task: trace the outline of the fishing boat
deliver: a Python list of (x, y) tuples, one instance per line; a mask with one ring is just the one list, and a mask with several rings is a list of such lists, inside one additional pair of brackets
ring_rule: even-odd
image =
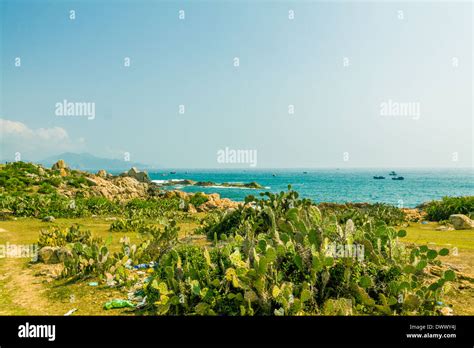
[(385, 177), (383, 176), (373, 176), (373, 179), (377, 179), (377, 180), (381, 179), (385, 179)]
[(171, 171), (170, 174), (176, 174), (176, 171)]
[(393, 177), (392, 180), (404, 180), (404, 177), (400, 176), (396, 177)]
[(398, 174), (394, 171), (392, 171), (388, 174), (391, 176), (395, 176)]

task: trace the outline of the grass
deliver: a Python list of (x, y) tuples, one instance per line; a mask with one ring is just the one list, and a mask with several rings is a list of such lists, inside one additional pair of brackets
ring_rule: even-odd
[[(26, 258), (0, 258), (0, 315), (62, 315), (74, 308), (78, 308), (74, 315), (122, 315), (133, 314), (129, 309), (103, 310), (103, 304), (115, 298), (127, 299), (127, 293), (126, 289), (119, 290), (105, 286), (92, 287), (87, 284), (95, 279), (89, 279), (83, 282), (66, 283), (62, 280), (53, 280), (51, 276), (57, 269), (57, 265), (46, 265), (39, 263), (30, 263)], [(91, 218), (57, 219), (52, 223), (43, 222), (39, 219), (29, 218), (19, 218), (15, 221), (0, 221), (0, 244), (34, 244), (38, 240), (39, 230), (53, 226), (68, 227), (75, 222), (89, 230), (95, 236), (101, 236), (104, 240), (111, 238), (110, 250), (115, 251), (120, 249), (120, 237), (128, 236), (134, 244), (141, 239), (137, 232), (109, 232), (110, 222), (104, 218)], [(180, 237), (184, 238), (189, 236), (197, 226), (197, 222), (182, 222), (181, 226)], [(198, 237), (197, 243), (201, 242)]]
[[(0, 315), (63, 315), (73, 308), (78, 308), (74, 315), (129, 315), (134, 314), (128, 309), (119, 309), (106, 311), (102, 308), (104, 303), (115, 298), (127, 298), (126, 289), (119, 290), (105, 286), (92, 287), (87, 284), (95, 279), (90, 279), (81, 282), (67, 283), (61, 280), (53, 280), (51, 274), (58, 267), (54, 265), (32, 264), (26, 259), (0, 258)], [(105, 240), (111, 238), (110, 249), (114, 251), (120, 248), (119, 238), (127, 235), (133, 243), (140, 241), (140, 236), (134, 232), (110, 232), (109, 227), (112, 221), (101, 218), (87, 218), (57, 219), (52, 224), (33, 218), (20, 218), (15, 221), (0, 221), (0, 244), (32, 244), (36, 242), (41, 229), (53, 226), (68, 227), (73, 223), (77, 223), (91, 231), (94, 236), (100, 236)], [(451, 250), (458, 247), (458, 256), (452, 255), (443, 257), (443, 261), (461, 268), (462, 272), (474, 276), (474, 230), (435, 231), (439, 224), (431, 222), (427, 224), (412, 223), (406, 229), (407, 235), (402, 241), (419, 244), (427, 244), (433, 248), (447, 247)], [(464, 288), (458, 286), (449, 293), (447, 299), (451, 303), (456, 314), (465, 315), (474, 315), (474, 288), (468, 286)], [(187, 221), (179, 223), (180, 229), (180, 239), (201, 245), (208, 242), (204, 236), (193, 235), (194, 231), (199, 225), (194, 221)]]
[(402, 240), (419, 244), (425, 244), (429, 243), (432, 245), (436, 245), (440, 247), (449, 247), (468, 250), (474, 250), (474, 229), (468, 230), (436, 231), (436, 227), (442, 226), (435, 222), (428, 222), (427, 224), (415, 223), (410, 223), (409, 227), (405, 228), (407, 236)]
[(474, 229), (468, 230), (436, 231), (436, 228), (442, 225), (435, 222), (428, 222), (427, 224), (415, 223), (411, 223), (409, 227), (405, 228), (407, 235), (402, 241), (420, 244), (425, 244), (432, 248), (438, 249), (447, 247), (450, 251), (450, 255), (439, 258), (447, 265), (451, 265), (456, 267), (464, 274), (469, 276), (472, 280), (462, 280), (447, 294), (446, 301), (451, 304), (456, 315), (474, 315)]

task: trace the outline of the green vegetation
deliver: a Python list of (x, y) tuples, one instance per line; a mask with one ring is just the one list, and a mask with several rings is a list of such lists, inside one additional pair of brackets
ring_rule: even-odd
[(357, 225), (370, 222), (378, 221), (382, 221), (389, 225), (398, 225), (405, 221), (405, 214), (399, 209), (391, 205), (380, 203), (373, 204), (361, 203), (348, 203), (344, 204), (328, 203), (322, 203), (317, 205), (324, 215), (329, 216), (333, 215), (339, 223), (344, 223), (350, 219)]
[(426, 203), (423, 207), (427, 214), (427, 219), (433, 221), (437, 221), (448, 220), (450, 215), (455, 214), (464, 214), (469, 216), (474, 217), (474, 196), (465, 196), (463, 197), (445, 197), (440, 201), (433, 201)]
[(65, 218), (84, 217), (94, 215), (109, 215), (119, 213), (122, 209), (119, 203), (110, 201), (102, 197), (95, 197), (83, 198), (79, 197), (72, 199), (54, 192), (53, 193), (41, 194), (37, 193), (31, 194), (18, 194), (0, 193), (0, 209), (11, 211), (15, 216), (24, 217), (33, 217), (42, 218), (46, 216), (53, 216), (57, 218)]
[(208, 199), (205, 195), (200, 192), (197, 192), (190, 198), (189, 203), (194, 205), (196, 207), (200, 206), (202, 204), (207, 202), (208, 200)]
[[(127, 238), (123, 238), (121, 250), (112, 255), (103, 241), (78, 237), (90, 235), (73, 228), (60, 232), (55, 229), (41, 236), (48, 236), (51, 245), (61, 245), (66, 238), (72, 255), (64, 261), (63, 277), (74, 279), (97, 277), (105, 282), (121, 285), (130, 285), (140, 280), (132, 266), (154, 261), (155, 267), (150, 278), (146, 278), (141, 293), (147, 297), (146, 309), (157, 314), (244, 315), (364, 314), (379, 315), (406, 314), (436, 314), (439, 310), (438, 302), (444, 293), (445, 284), (454, 280), (452, 271), (447, 271), (435, 281), (425, 279), (423, 271), (428, 265), (440, 265), (437, 256), (449, 253), (447, 249), (437, 251), (426, 246), (407, 247), (397, 241), (406, 235), (405, 231), (388, 226), (384, 221), (370, 219), (357, 227), (350, 219), (341, 225), (333, 218), (325, 219), (318, 208), (308, 200), (300, 200), (296, 192), (290, 190), (276, 195), (267, 192), (264, 198), (247, 197), (248, 206), (217, 218), (212, 224), (207, 220), (208, 236), (215, 241), (212, 246), (202, 247), (179, 243), (176, 223), (172, 221), (163, 228), (148, 224), (141, 225), (143, 237), (141, 242), (132, 245)], [(337, 254), (339, 246), (353, 251), (364, 250), (359, 254)], [(225, 233), (224, 226), (234, 232)], [(335, 251), (330, 252), (332, 244)]]
[[(182, 246), (165, 255), (145, 288), (145, 293), (150, 301), (149, 305), (159, 314), (243, 315), (362, 314), (420, 314), (424, 315), (437, 313), (437, 303), (442, 295), (445, 283), (454, 280), (452, 271), (447, 271), (436, 281), (428, 284), (423, 278), (423, 269), (430, 264), (440, 264), (437, 260), (438, 252), (425, 246), (408, 248), (396, 241), (407, 234), (404, 230), (398, 231), (381, 221), (356, 227), (349, 220), (344, 227), (336, 223), (326, 223), (318, 209), (305, 200), (299, 200), (297, 192), (290, 191), (277, 195), (266, 193), (267, 199), (256, 200), (252, 197), (246, 201), (254, 203), (255, 207), (240, 211), (233, 235), (224, 242), (217, 243), (210, 250), (192, 246)], [(365, 250), (363, 261), (350, 257), (337, 257), (333, 254), (328, 254), (328, 246), (333, 244), (346, 246), (362, 245)], [(450, 251), (443, 249), (438, 254), (445, 255)]]
[(94, 242), (94, 240), (91, 235), (90, 231), (82, 231), (77, 223), (66, 229), (62, 229), (57, 227), (54, 227), (50, 229), (42, 230), (40, 232), (38, 243), (38, 247), (49, 246), (65, 246), (71, 243), (77, 243), (90, 244)]
[[(406, 217), (399, 208), (382, 204), (315, 204), (291, 190), (277, 194), (264, 193), (258, 198), (248, 195), (245, 204), (233, 209), (194, 214), (184, 212), (187, 204), (202, 205), (209, 198), (199, 193), (184, 198), (171, 194), (131, 200), (112, 201), (102, 197), (89, 197), (89, 181), (79, 172), (69, 171), (67, 176), (29, 164), (19, 162), (0, 167), (0, 210), (9, 212), (19, 220), (2, 222), (0, 242), (34, 243), (61, 251), (61, 261), (49, 285), (36, 284), (31, 274), (24, 285), (20, 276), (13, 272), (8, 279), (17, 287), (25, 287), (30, 297), (39, 301), (38, 291), (46, 286), (49, 300), (67, 300), (72, 293), (92, 302), (96, 293), (101, 302), (95, 308), (83, 307), (87, 314), (100, 314), (104, 303), (118, 297), (125, 298), (131, 294), (141, 300), (131, 300), (140, 308), (134, 313), (168, 315), (439, 315), (446, 305), (449, 290), (458, 279), (456, 273), (442, 264), (440, 259), (451, 258), (452, 245), (443, 245), (443, 241), (459, 242), (460, 248), (472, 248), (469, 230), (450, 239), (444, 231), (434, 236), (433, 226), (416, 225), (401, 229)], [(433, 213), (472, 208), (472, 198), (461, 197), (446, 203), (429, 203), (427, 209), (433, 209)], [(2, 279), (0, 285), (0, 302), (8, 313), (27, 314), (28, 309), (16, 310), (13, 293)], [(53, 269), (54, 265), (20, 263), (20, 260), (0, 260), (0, 271), (15, 269)], [(86, 195), (70, 198), (62, 195), (60, 189), (68, 186), (81, 188)], [(54, 303), (53, 309), (56, 314), (71, 306)], [(36, 218), (55, 216), (54, 222), (42, 222)], [(100, 284), (91, 290), (86, 285), (92, 279)], [(429, 227), (431, 236), (423, 229)], [(24, 295), (20, 301), (29, 301)], [(195, 223), (202, 218), (201, 225)]]

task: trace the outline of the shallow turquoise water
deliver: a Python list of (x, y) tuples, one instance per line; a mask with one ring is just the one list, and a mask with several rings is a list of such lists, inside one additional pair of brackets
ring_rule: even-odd
[[(423, 202), (441, 198), (447, 196), (474, 195), (474, 169), (410, 169), (396, 170), (399, 176), (403, 176), (406, 180), (400, 181), (392, 180), (388, 174), (391, 170), (375, 169), (335, 169), (267, 170), (263, 171), (239, 170), (188, 170), (176, 169), (176, 174), (170, 174), (171, 169), (158, 173), (149, 173), (152, 180), (187, 179), (198, 181), (212, 181), (217, 183), (228, 182), (250, 182), (254, 181), (268, 188), (261, 190), (234, 188), (198, 187), (194, 186), (174, 187), (189, 192), (219, 193), (222, 197), (226, 197), (238, 201), (243, 201), (245, 196), (263, 191), (279, 192), (286, 189), (289, 183), (302, 197), (309, 198), (317, 202), (382, 202), (407, 207), (413, 207)], [(384, 180), (373, 180), (374, 175), (386, 176)], [(307, 170), (307, 174), (302, 173)]]

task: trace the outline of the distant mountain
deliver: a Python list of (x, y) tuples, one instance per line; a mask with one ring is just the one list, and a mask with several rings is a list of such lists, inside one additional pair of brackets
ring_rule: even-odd
[(60, 159), (64, 160), (69, 167), (73, 169), (94, 171), (96, 170), (103, 169), (110, 171), (128, 170), (132, 167), (136, 167), (141, 170), (153, 168), (151, 166), (146, 164), (126, 161), (118, 159), (110, 159), (97, 157), (88, 153), (82, 153), (80, 154), (68, 152), (46, 158), (38, 162), (46, 167), (50, 167)]

